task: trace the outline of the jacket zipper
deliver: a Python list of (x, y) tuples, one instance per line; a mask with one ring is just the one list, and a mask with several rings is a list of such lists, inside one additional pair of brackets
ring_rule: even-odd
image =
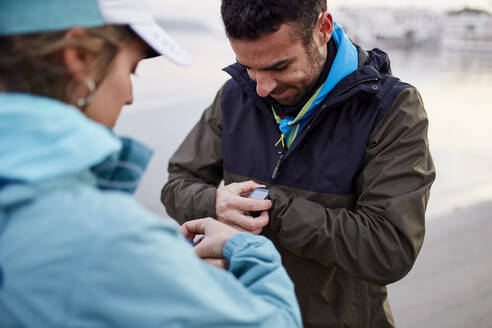
[[(277, 154), (279, 155), (275, 166), (272, 175), (272, 180), (275, 180), (278, 176), (279, 170), (281, 165), (286, 153), (287, 149), (285, 146), (281, 145), (278, 147), (276, 147)], [(346, 89), (337, 94), (336, 97), (342, 96), (357, 86), (363, 83), (370, 82), (375, 82), (379, 80), (379, 78), (372, 78), (368, 79), (362, 80), (357, 83), (352, 85)], [(320, 111), (323, 111), (335, 104), (339, 102), (334, 102), (334, 103), (326, 106), (322, 106), (318, 112), (311, 119), (308, 123), (306, 127), (308, 130), (310, 127), (312, 122), (320, 115)]]
[(278, 149), (277, 152), (279, 156), (277, 161), (272, 175), (272, 179), (274, 180), (277, 178), (281, 162), (284, 157), (286, 151), (286, 147), (282, 146), (281, 145), (281, 149)]

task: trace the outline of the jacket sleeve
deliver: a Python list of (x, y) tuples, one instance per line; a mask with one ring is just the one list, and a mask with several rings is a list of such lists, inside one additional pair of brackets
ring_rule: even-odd
[(223, 178), (222, 159), (222, 147), (221, 143), (222, 125), (221, 103), (222, 87), (218, 92), (212, 104), (204, 112), (201, 118), (197, 123), (171, 158), (168, 166), (169, 178), (161, 193), (161, 200), (170, 216), (182, 223), (188, 220), (205, 217), (215, 217), (215, 195), (217, 187)]
[(297, 256), (312, 259), (326, 266), (338, 266), (355, 277), (381, 285), (385, 285), (399, 280), (410, 271), (423, 243), (425, 228), (424, 222), (425, 212), (431, 185), (435, 178), (435, 170), (429, 151), (427, 138), (428, 120), (420, 95), (413, 87), (402, 91), (387, 114), (374, 130), (367, 146), (363, 166), (355, 182), (357, 199), (354, 211), (338, 208), (325, 208), (319, 204), (300, 197), (296, 197), (275, 187), (270, 190), (271, 197), (275, 203), (271, 211), (269, 229), (273, 230), (282, 246)]
[(111, 237), (94, 246), (92, 254), (88, 254), (84, 265), (78, 268), (79, 278), (74, 280), (72, 297), (66, 300), (72, 305), (67, 307), (78, 312), (69, 318), (72, 322), (63, 326), (91, 327), (100, 326), (125, 328), (192, 327), (303, 327), (293, 285), (281, 264), (281, 259), (271, 242), (264, 237), (241, 233), (234, 235), (225, 245), (223, 254), (230, 264), (228, 271), (213, 267), (197, 257), (189, 244), (178, 232), (173, 221), (156, 218), (150, 220), (140, 215), (134, 221), (145, 222), (121, 227), (110, 233)]

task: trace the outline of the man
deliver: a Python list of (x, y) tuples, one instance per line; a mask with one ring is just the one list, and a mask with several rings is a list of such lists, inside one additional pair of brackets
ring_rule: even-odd
[[(425, 210), (435, 173), (427, 142), (427, 117), (420, 96), (415, 88), (392, 76), (387, 55), (378, 49), (367, 52), (353, 45), (328, 12), (324, 0), (293, 0), (275, 1), (253, 0), (222, 0), (222, 16), (228, 37), (238, 62), (225, 69), (232, 77), (219, 91), (213, 102), (170, 160), (169, 179), (162, 192), (162, 200), (169, 214), (181, 222), (197, 217), (211, 216), (234, 227), (268, 236), (282, 253), (283, 262), (295, 285), (305, 327), (394, 327), (385, 285), (399, 280), (409, 272), (423, 243)], [(256, 186), (248, 179), (267, 185), (273, 205), (269, 208), (260, 202), (242, 197)], [(248, 211), (266, 211), (270, 214), (254, 220)], [(222, 179), (226, 185), (218, 187)]]

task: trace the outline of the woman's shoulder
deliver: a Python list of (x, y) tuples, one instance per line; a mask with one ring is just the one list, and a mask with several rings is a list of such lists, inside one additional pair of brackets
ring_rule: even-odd
[(88, 230), (97, 229), (110, 226), (122, 229), (133, 229), (150, 225), (163, 225), (173, 231), (177, 230), (177, 224), (174, 220), (161, 218), (141, 205), (131, 194), (125, 192), (108, 190), (102, 190), (91, 187), (81, 186), (68, 193), (63, 191), (58, 194), (53, 194), (54, 202), (61, 197), (65, 200), (61, 202), (65, 212), (69, 212), (72, 220), (74, 224), (86, 225)]
[(124, 192), (98, 189), (93, 186), (84, 184), (70, 184), (59, 188), (49, 189), (44, 192), (39, 191), (35, 198), (21, 206), (10, 214), (15, 217), (11, 221), (22, 230), (34, 230), (46, 235), (62, 235), (70, 238), (71, 243), (83, 243), (87, 240), (104, 242), (105, 239), (113, 238), (119, 234), (130, 234), (152, 229), (157, 229), (175, 237), (178, 233), (179, 225), (173, 220), (160, 217), (145, 208), (130, 194)]
[(72, 186), (62, 188), (52, 189), (36, 196), (36, 197), (4, 212), (4, 229), (0, 233), (0, 244), (5, 246), (0, 251), (0, 256), (5, 252), (13, 255), (9, 264), (21, 267), (29, 266), (32, 272), (44, 267), (48, 271), (66, 271), (66, 267), (81, 266), (91, 258), (99, 258), (104, 253), (127, 252), (137, 245), (148, 245), (150, 249), (166, 247), (185, 242), (179, 231), (179, 226), (174, 220), (158, 217), (143, 207), (130, 195), (122, 192), (106, 191), (83, 185)]
[[(101, 296), (109, 302), (121, 296), (140, 274), (156, 272), (171, 278), (176, 263), (184, 267), (191, 261), (193, 251), (180, 235), (177, 224), (172, 220), (158, 217), (144, 208), (130, 195), (122, 192), (106, 191), (83, 185), (71, 185), (63, 188), (50, 189), (1, 213), (0, 218), (5, 225), (0, 232), (0, 256), (2, 260), (2, 267), (8, 276), (4, 288), (8, 288), (12, 294), (23, 295), (30, 300), (32, 307), (41, 307), (48, 310), (51, 317), (46, 319), (66, 317), (70, 311), (65, 306), (68, 300), (79, 303), (83, 301), (83, 307), (91, 308), (91, 303), (106, 304), (91, 297)], [(161, 262), (173, 264), (162, 268)], [(46, 290), (50, 291), (50, 298), (43, 294)], [(133, 301), (138, 302), (138, 297), (136, 293)], [(5, 297), (6, 302), (10, 302), (11, 298)], [(162, 252), (172, 248), (173, 252)], [(114, 290), (119, 291), (112, 297)]]

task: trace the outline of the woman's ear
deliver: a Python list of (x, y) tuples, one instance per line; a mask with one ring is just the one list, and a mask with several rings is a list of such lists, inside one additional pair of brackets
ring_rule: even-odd
[[(92, 59), (93, 57), (91, 52), (81, 47), (73, 46), (66, 46), (62, 51), (62, 59), (65, 66), (67, 70), (70, 74), (73, 80), (78, 81), (82, 81), (88, 78), (90, 74), (91, 70)], [(84, 29), (80, 28), (72, 28), (66, 32), (64, 36), (65, 40), (74, 40), (86, 37), (87, 33)]]

